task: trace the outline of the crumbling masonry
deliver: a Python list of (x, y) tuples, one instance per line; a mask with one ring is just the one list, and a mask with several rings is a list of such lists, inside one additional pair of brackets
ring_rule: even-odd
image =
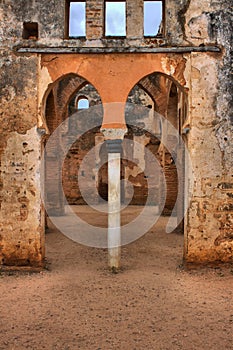
[[(192, 164), (194, 183), (192, 191), (189, 187), (190, 168), (185, 164), (183, 200), (190, 203), (183, 223), (184, 239), (184, 259), (188, 262), (200, 263), (233, 260), (233, 164), (232, 70), (231, 52), (232, 36), (232, 5), (230, 0), (169, 0), (159, 1), (163, 7), (161, 28), (155, 36), (144, 36), (143, 25), (144, 0), (126, 0), (126, 36), (112, 37), (105, 35), (106, 2), (102, 0), (79, 1), (85, 3), (86, 29), (84, 37), (72, 37), (69, 33), (70, 1), (63, 0), (39, 1), (17, 0), (0, 0), (0, 133), (0, 264), (22, 266), (43, 266), (45, 254), (45, 214), (41, 198), (40, 173), (41, 158), (45, 142), (60, 123), (68, 117), (77, 106), (79, 98), (86, 97), (91, 105), (131, 102), (141, 104), (164, 116), (179, 132), (188, 148)], [(66, 195), (69, 202), (73, 204), (83, 203), (76, 180), (76, 170), (85, 152), (85, 147), (89, 149), (105, 139), (102, 130), (114, 132), (128, 129), (125, 138), (136, 139), (155, 154), (164, 170), (167, 186), (167, 193), (164, 214), (169, 215), (175, 203), (177, 194), (177, 176), (171, 155), (155, 137), (126, 126), (129, 122), (123, 110), (112, 114), (106, 109), (99, 118), (100, 126), (73, 145), (66, 158), (62, 176)], [(133, 204), (143, 204), (147, 193), (146, 181), (141, 168), (146, 166), (145, 155), (137, 155), (137, 166), (122, 161), (122, 175), (134, 185)], [(106, 199), (106, 189), (107, 183), (106, 168), (102, 168), (95, 178), (101, 196)], [(47, 181), (53, 183), (54, 171), (57, 165), (56, 150), (50, 154), (50, 165), (47, 171)], [(51, 206), (51, 211), (57, 215), (64, 214), (62, 198), (55, 198), (56, 207)], [(169, 132), (164, 125), (162, 132), (170, 137)], [(141, 118), (145, 126), (149, 119)], [(123, 195), (127, 197), (127, 187)]]

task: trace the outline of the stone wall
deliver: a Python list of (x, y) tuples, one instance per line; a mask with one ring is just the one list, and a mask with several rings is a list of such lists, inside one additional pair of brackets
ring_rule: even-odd
[(37, 80), (38, 60), (37, 55), (21, 57), (11, 48), (22, 35), (22, 16), (23, 12), (22, 5), (17, 14), (18, 3), (6, 1), (1, 1), (0, 6), (0, 91), (0, 131), (1, 135), (0, 146), (0, 217), (0, 263), (8, 265), (41, 265), (44, 255), (44, 238), (43, 234), (39, 185), (40, 145), (40, 135), (37, 131)]
[[(55, 0), (48, 2), (44, 0), (32, 3), (32, 2), (20, 0), (16, 2), (9, 0), (1, 0), (1, 17), (7, 26), (2, 26), (1, 33), (1, 37), (4, 43), (16, 46), (25, 46), (35, 47), (68, 46), (73, 44), (79, 47), (114, 47), (118, 46), (125, 47), (131, 46), (136, 48), (143, 47), (152, 47), (161, 45), (176, 46), (181, 46), (207, 44), (216, 44), (217, 40), (221, 41), (225, 35), (221, 36), (219, 32), (218, 27), (227, 29), (227, 23), (230, 18), (230, 0), (226, 0), (219, 2), (215, 2), (208, 0), (201, 1), (183, 0), (178, 2), (173, 0), (166, 0), (165, 8), (164, 31), (164, 36), (157, 38), (153, 37), (147, 38), (143, 36), (143, 0), (127, 0), (126, 3), (126, 38), (106, 39), (104, 36), (104, 25), (105, 20), (104, 15), (104, 0), (86, 0), (86, 38), (81, 38), (77, 40), (67, 40), (67, 11), (66, 0)], [(38, 23), (38, 40), (32, 38), (28, 40), (22, 39), (23, 29), (23, 23)], [(217, 38), (219, 33), (221, 37)]]
[[(220, 137), (220, 129), (223, 124), (219, 115), (220, 110), (225, 109), (225, 105), (220, 106), (218, 103), (221, 93), (219, 89), (218, 74), (218, 63), (215, 57), (208, 56), (208, 62), (199, 54), (193, 54), (191, 58), (192, 79), (191, 86), (193, 96), (192, 101), (193, 108), (190, 112), (190, 123), (191, 129), (188, 144), (192, 158), (192, 166), (195, 172), (195, 180), (188, 218), (187, 256), (189, 261), (204, 260), (232, 260), (233, 231), (232, 222), (232, 157), (229, 152), (231, 147), (229, 144), (229, 131), (232, 130), (229, 119), (221, 131), (221, 144), (219, 141)], [(226, 147), (222, 147), (225, 139), (225, 146)], [(228, 123), (229, 129), (225, 129)], [(216, 131), (218, 135), (216, 138)]]
[[(1, 166), (0, 171), (0, 263), (10, 265), (42, 265), (44, 256), (44, 220), (40, 194), (40, 163), (42, 144), (42, 134), (48, 132), (45, 115), (45, 102), (56, 79), (62, 79), (68, 72), (86, 79), (97, 86), (103, 102), (121, 102), (126, 100), (126, 96), (139, 80), (155, 71), (168, 76), (184, 89), (188, 96), (187, 111), (187, 119), (183, 128), (192, 163), (193, 174), (186, 173), (186, 187), (189, 193), (190, 204), (185, 221), (185, 247), (184, 258), (189, 262), (232, 261), (233, 257), (232, 199), (233, 195), (232, 164), (232, 83), (231, 72), (232, 18), (231, 1), (194, 0), (166, 1), (164, 37), (143, 38), (142, 9), (142, 1), (127, 0), (127, 38), (104, 38), (104, 11), (103, 1), (87, 1), (86, 38), (70, 40), (66, 39), (66, 2), (62, 0), (45, 1), (1, 0), (0, 5), (0, 155)], [(38, 23), (38, 35), (29, 35), (27, 39), (23, 37), (26, 23)], [(162, 111), (164, 95), (162, 89), (157, 95), (156, 103)], [(167, 53), (166, 49), (175, 49), (189, 46), (182, 52)], [(194, 176), (194, 189), (190, 190), (188, 178)], [(114, 120), (116, 127), (122, 124), (123, 118)], [(218, 46), (221, 52), (214, 52), (213, 46)], [(58, 108), (56, 118), (63, 118)], [(151, 82), (147, 80), (143, 82), (147, 87)], [(157, 47), (165, 52), (156, 52)]]

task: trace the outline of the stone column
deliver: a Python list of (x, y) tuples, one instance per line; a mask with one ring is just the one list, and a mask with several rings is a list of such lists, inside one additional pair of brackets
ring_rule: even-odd
[(121, 201), (120, 178), (121, 160), (122, 144), (122, 140), (127, 129), (101, 129), (106, 139), (106, 142), (108, 154), (108, 260), (109, 266), (112, 272), (116, 272), (120, 268), (121, 250), (121, 213), (120, 215), (121, 207)]
[(119, 269), (120, 265), (121, 245), (121, 217), (120, 212), (121, 208), (120, 183), (121, 152), (121, 146), (122, 140), (116, 139), (118, 140), (107, 140), (108, 160), (108, 248), (109, 266), (112, 270), (115, 269)]

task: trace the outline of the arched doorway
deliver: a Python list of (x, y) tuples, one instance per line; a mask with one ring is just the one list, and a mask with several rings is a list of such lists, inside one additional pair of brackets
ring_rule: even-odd
[[(154, 112), (155, 111), (166, 116), (168, 108), (169, 93), (171, 97), (174, 92), (170, 93), (170, 88), (173, 81), (165, 75), (160, 73), (156, 73), (152, 75), (142, 79), (136, 84), (138, 89), (144, 92), (144, 101), (142, 104), (146, 109), (148, 114), (151, 115), (150, 111)], [(144, 142), (139, 142), (147, 148), (153, 149), (153, 151), (159, 158), (159, 154), (161, 143), (161, 138), (163, 138), (165, 134), (165, 125), (158, 120), (154, 124), (154, 138), (146, 132), (143, 136), (140, 130), (136, 130), (136, 128), (130, 128), (130, 123), (126, 117), (126, 122), (129, 127), (128, 137), (134, 138), (136, 135), (139, 140), (144, 138)], [(84, 95), (82, 90), (87, 84), (85, 80), (81, 80), (79, 91), (78, 89), (69, 94), (70, 98), (68, 100), (63, 96), (59, 99), (64, 101), (61, 115), (63, 120), (69, 116), (70, 110), (72, 114), (72, 107), (77, 109), (78, 105), (75, 102), (80, 98), (89, 99), (88, 95)], [(136, 189), (135, 195), (131, 204), (142, 205), (144, 204), (144, 199), (147, 195), (146, 182), (146, 177), (142, 171), (136, 171), (138, 176), (134, 184), (134, 188)], [(126, 172), (132, 165), (135, 169), (135, 165), (125, 164), (122, 176), (125, 178)], [(84, 204), (77, 201), (77, 195), (75, 194), (73, 198), (76, 197), (74, 204)], [(155, 186), (154, 199), (156, 196), (156, 191), (160, 190), (159, 186)], [(97, 135), (98, 139), (104, 140), (103, 135)], [(67, 92), (66, 85), (64, 81), (62, 81), (63, 89), (64, 87)], [(179, 86), (175, 84), (176, 85), (179, 93), (182, 92)], [(74, 95), (78, 92), (81, 94), (78, 98)], [(135, 177), (134, 174), (131, 174), (131, 180)], [(124, 186), (124, 195), (127, 192)], [(76, 181), (75, 174), (73, 176), (74, 181)], [(70, 196), (69, 203), (73, 200)], [(138, 96), (135, 91), (133, 95)], [(164, 159), (164, 152), (161, 152)], [(74, 99), (74, 104), (70, 102)], [(100, 178), (98, 174), (98, 184)], [(63, 184), (64, 182), (64, 174), (63, 176)], [(139, 105), (142, 103), (139, 100)], [(144, 156), (140, 155), (142, 159)], [(152, 202), (151, 204), (157, 204)], [(85, 143), (84, 141), (82, 148)], [(61, 91), (62, 87), (60, 87)], [(59, 103), (61, 105), (60, 100)], [(146, 164), (145, 158), (144, 160)]]
[[(184, 152), (185, 137), (182, 133), (182, 129), (186, 119), (187, 107), (187, 96), (183, 88), (169, 77), (160, 73), (153, 73), (140, 80), (134, 87), (129, 94), (127, 102), (143, 106), (145, 110), (133, 108), (133, 115), (126, 112), (126, 120), (128, 132), (125, 138), (129, 138), (142, 144), (145, 150), (149, 149), (158, 161), (163, 171), (166, 183), (166, 188), (161, 186), (159, 179), (154, 181), (154, 194), (149, 203), (153, 205), (164, 203), (162, 215), (171, 216), (173, 221), (172, 228), (178, 226), (178, 230), (183, 232), (184, 202), (185, 171)], [(137, 154), (134, 149), (134, 165), (124, 160), (124, 173), (126, 180), (132, 183), (134, 187), (134, 193), (131, 204), (142, 205), (146, 202), (148, 191), (148, 182), (144, 170), (149, 168), (146, 152), (143, 154)], [(153, 173), (148, 176), (153, 178)], [(127, 186), (125, 192), (127, 197)]]
[[(69, 74), (55, 82), (50, 89), (45, 104), (45, 116), (48, 132), (43, 141), (43, 147), (45, 147), (45, 177), (44, 196), (46, 203), (46, 209), (48, 214), (54, 216), (65, 215), (64, 198), (69, 205), (86, 204), (79, 187), (78, 178), (78, 174), (82, 161), (85, 156), (96, 144), (101, 134), (100, 129), (103, 117), (101, 108), (95, 108), (90, 111), (90, 107), (96, 106), (101, 104), (101, 99), (96, 89), (87, 81), (83, 78), (73, 74)], [(98, 181), (93, 168), (87, 172), (80, 175), (85, 177), (85, 182), (92, 181)], [(84, 123), (88, 120), (85, 118), (90, 118), (95, 119), (95, 127), (82, 133)], [(45, 146), (51, 135), (59, 128), (58, 138), (52, 138), (54, 145), (50, 143), (49, 148)], [(68, 150), (64, 160), (64, 165), (62, 162), (64, 149)], [(90, 192), (90, 200), (94, 202), (97, 200)], [(77, 131), (79, 136), (76, 138)]]

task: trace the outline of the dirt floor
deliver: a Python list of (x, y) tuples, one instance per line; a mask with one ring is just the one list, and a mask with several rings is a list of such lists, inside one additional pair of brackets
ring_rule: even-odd
[[(233, 269), (230, 265), (218, 267), (188, 270), (182, 269), (183, 238), (181, 234), (175, 233), (168, 234), (163, 231), (168, 218), (161, 217), (158, 224), (136, 242), (122, 248), (122, 271), (117, 274), (109, 273), (107, 266), (107, 253), (105, 249), (90, 248), (73, 242), (58, 232), (54, 227), (50, 227), (46, 236), (47, 246), (46, 254), (49, 269), (38, 273), (11, 273), (1, 272), (0, 279), (0, 349), (71, 350), (116, 350), (179, 350), (233, 350)], [(83, 218), (91, 216), (92, 220), (103, 224), (103, 218), (92, 215), (84, 208), (82, 212)]]

